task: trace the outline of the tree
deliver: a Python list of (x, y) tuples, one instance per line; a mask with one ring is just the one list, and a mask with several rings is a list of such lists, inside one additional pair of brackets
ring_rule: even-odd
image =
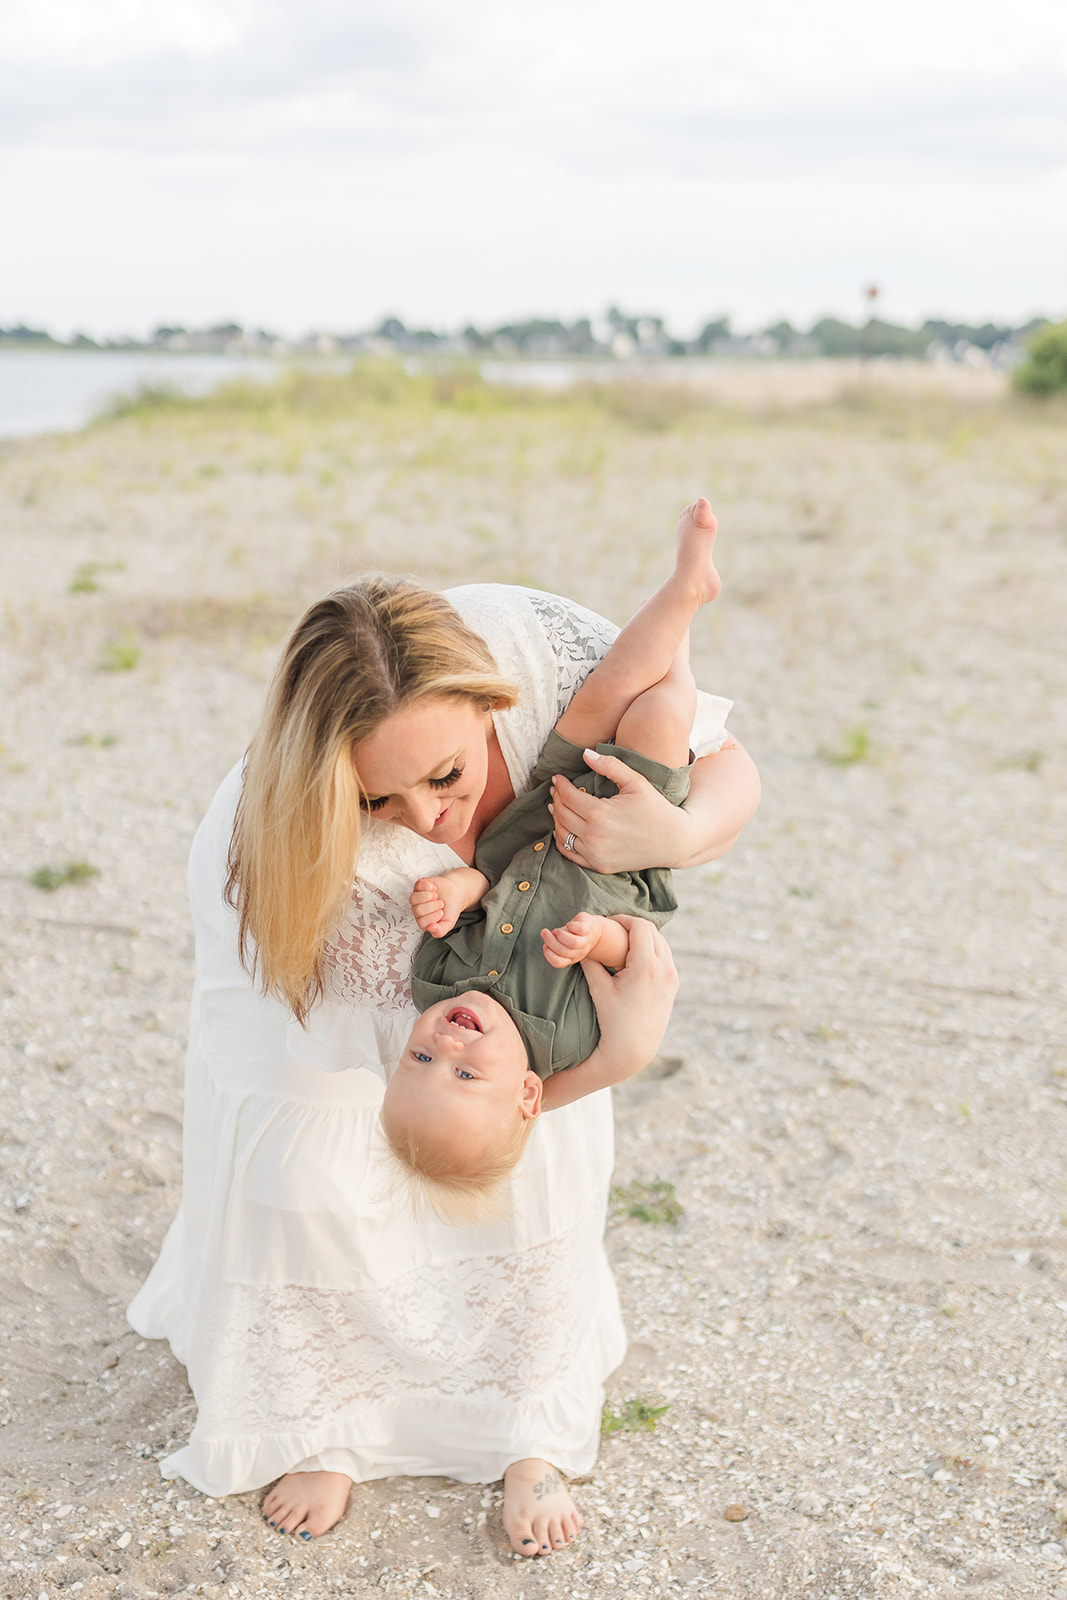
[(1029, 342), (1026, 360), (1013, 373), (1013, 384), (1020, 391), (1044, 397), (1067, 390), (1067, 321), (1047, 326), (1035, 334)]

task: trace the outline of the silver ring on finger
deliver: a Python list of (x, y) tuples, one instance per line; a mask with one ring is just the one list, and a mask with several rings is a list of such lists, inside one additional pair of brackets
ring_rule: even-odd
[(568, 852), (573, 852), (576, 844), (576, 837), (573, 832), (569, 832), (564, 843), (564, 849)]

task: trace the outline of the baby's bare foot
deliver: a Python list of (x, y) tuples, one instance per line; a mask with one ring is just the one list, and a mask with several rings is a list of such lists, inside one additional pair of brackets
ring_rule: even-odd
[(502, 1522), (514, 1549), (525, 1557), (551, 1553), (573, 1542), (582, 1526), (582, 1519), (557, 1470), (545, 1460), (529, 1458), (510, 1465), (504, 1475), (505, 1492)]
[(721, 590), (721, 580), (713, 561), (713, 549), (718, 523), (707, 499), (702, 497), (683, 510), (678, 522), (677, 537), (676, 575), (691, 585), (695, 591), (698, 604), (707, 604), (714, 600)]
[(292, 1472), (281, 1478), (268, 1493), (263, 1503), (262, 1513), (265, 1520), (280, 1533), (296, 1534), (306, 1540), (324, 1533), (336, 1524), (345, 1512), (353, 1481), (345, 1474), (325, 1471)]

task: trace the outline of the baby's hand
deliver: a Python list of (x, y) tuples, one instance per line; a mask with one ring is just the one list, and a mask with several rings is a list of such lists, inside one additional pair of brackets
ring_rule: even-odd
[(541, 936), (543, 941), (545, 958), (553, 967), (562, 969), (584, 960), (598, 943), (601, 935), (601, 918), (594, 914), (583, 912), (578, 914), (563, 927), (555, 929), (542, 929)]
[(409, 900), (416, 922), (421, 930), (439, 938), (448, 933), (454, 926), (465, 905), (463, 894), (458, 884), (450, 883), (450, 875), (446, 873), (437, 878), (423, 878), (417, 881)]

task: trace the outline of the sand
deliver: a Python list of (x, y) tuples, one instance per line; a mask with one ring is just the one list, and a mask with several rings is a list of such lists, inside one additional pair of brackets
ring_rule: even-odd
[[(0, 446), (3, 599), (0, 881), (3, 1370), (0, 1385), (0, 1594), (15, 1597), (267, 1596), (640, 1597), (1067, 1597), (1067, 1258), (1065, 1013), (1067, 477), (1063, 411), (1013, 407), (987, 378), (949, 394), (877, 382), (819, 401), (777, 368), (772, 385), (698, 413), (669, 398), (615, 408), (364, 406), (356, 415), (140, 414), (72, 436)], [(738, 702), (731, 726), (757, 758), (766, 784), (762, 811), (727, 860), (681, 875), (682, 911), (671, 931), (683, 989), (661, 1060), (618, 1095), (620, 1201), (608, 1235), (633, 1346), (609, 1393), (618, 1428), (578, 1494), (588, 1525), (576, 1547), (540, 1562), (512, 1559), (499, 1529), (500, 1489), (401, 1479), (358, 1488), (339, 1528), (299, 1549), (263, 1528), (254, 1494), (217, 1502), (160, 1478), (157, 1460), (186, 1437), (195, 1414), (182, 1367), (122, 1318), (179, 1200), (182, 1059), (192, 959), (183, 865), (198, 817), (252, 730), (279, 634), (304, 601), (360, 565), (415, 569), (434, 582), (484, 576), (564, 590), (620, 618), (658, 575), (678, 505), (703, 490), (720, 509), (724, 595), (695, 635), (699, 677)], [(673, 1185), (676, 1221), (626, 1216), (637, 1184)], [(84, 861), (98, 874), (49, 892), (28, 882), (35, 870)], [(653, 1430), (637, 1425), (643, 1407), (667, 1406)]]

